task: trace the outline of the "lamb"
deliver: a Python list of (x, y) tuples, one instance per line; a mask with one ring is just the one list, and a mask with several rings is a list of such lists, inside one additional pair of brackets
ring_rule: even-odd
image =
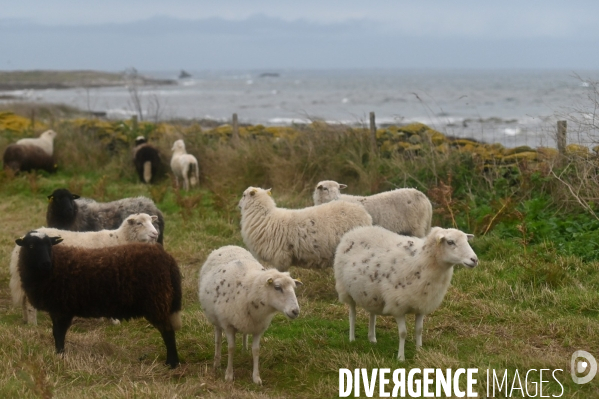
[(29, 145), (38, 147), (44, 150), (45, 153), (50, 156), (53, 156), (53, 146), (54, 140), (57, 135), (55, 131), (51, 130), (47, 130), (41, 134), (38, 138), (24, 138), (17, 141), (16, 144), (21, 145)]
[(360, 226), (371, 226), (372, 218), (361, 205), (340, 201), (294, 210), (277, 207), (271, 196), (270, 189), (266, 190), (249, 186), (244, 192), (239, 204), (241, 211), (241, 235), (246, 246), (259, 261), (282, 271), (287, 271), (291, 265), (313, 268), (332, 266), (336, 247), (344, 234), (353, 228)]
[(171, 160), (171, 168), (173, 172), (177, 186), (179, 185), (179, 178), (183, 178), (183, 187), (185, 190), (189, 190), (190, 186), (196, 186), (199, 182), (199, 168), (197, 159), (192, 154), (187, 154), (184, 141), (180, 139), (175, 141), (172, 148), (173, 154)]
[(179, 364), (174, 331), (181, 328), (180, 314), (182, 298), (181, 275), (176, 261), (159, 245), (150, 245), (143, 243), (130, 243), (113, 247), (89, 249), (58, 245), (62, 238), (31, 231), (15, 241), (21, 248), (18, 263), (18, 269), (24, 290), (35, 308), (48, 311), (52, 320), (52, 329), (57, 353), (64, 353), (66, 333), (74, 317), (108, 317), (126, 320), (143, 316), (160, 332), (166, 347), (166, 363), (173, 369)]
[(135, 142), (135, 146), (133, 150), (133, 157), (136, 170), (141, 181), (150, 184), (153, 179), (155, 180), (158, 174), (158, 172), (162, 163), (160, 158), (160, 154), (157, 148), (147, 143), (147, 140), (142, 136), (138, 136)]
[[(36, 230), (47, 235), (60, 236), (64, 239), (64, 245), (86, 248), (96, 248), (114, 246), (124, 244), (128, 242), (139, 242), (154, 243), (159, 235), (152, 223), (157, 217), (142, 213), (128, 216), (123, 222), (119, 228), (115, 230), (102, 230), (98, 232), (76, 232), (63, 230), (59, 230), (54, 228), (40, 228)], [(37, 311), (29, 303), (22, 288), (21, 282), (17, 267), (20, 252), (20, 248), (17, 244), (12, 252), (9, 269), (11, 275), (10, 286), (13, 302), (16, 306), (21, 305), (23, 313), (24, 322), (30, 324), (37, 325)]]
[(11, 144), (6, 147), (3, 156), (3, 160), (4, 170), (8, 169), (12, 170), (16, 173), (21, 171), (26, 172), (34, 170), (44, 170), (50, 173), (55, 172), (57, 167), (54, 157), (52, 155), (48, 155), (42, 148), (32, 145)]
[(340, 200), (362, 204), (373, 218), (373, 224), (378, 225), (399, 234), (420, 237), (424, 237), (431, 231), (432, 207), (430, 200), (421, 192), (415, 189), (409, 188), (398, 189), (369, 196), (357, 196), (340, 194), (340, 189), (346, 188), (346, 184), (340, 184), (334, 181), (329, 180), (318, 183), (313, 194), (314, 205), (326, 203), (335, 200)]
[(78, 231), (98, 231), (104, 229), (117, 229), (128, 215), (139, 213), (145, 213), (158, 216), (153, 223), (159, 234), (157, 242), (163, 245), (164, 233), (164, 219), (163, 215), (151, 199), (142, 196), (123, 199), (106, 203), (100, 203), (88, 198), (82, 198), (66, 189), (57, 189), (47, 197), (49, 201), (46, 216), (48, 226), (63, 230)]
[(406, 335), (405, 314), (412, 313), (416, 314), (415, 331), (417, 349), (422, 346), (423, 318), (439, 306), (449, 286), (453, 272), (453, 266), (459, 264), (472, 268), (478, 264), (478, 258), (467, 241), (474, 236), (455, 229), (443, 229), (435, 226), (425, 238), (401, 236), (379, 226), (356, 228), (343, 237), (336, 251), (334, 269), (337, 291), (341, 302), (349, 305), (350, 341), (355, 341), (356, 304), (370, 313), (368, 338), (372, 343), (376, 342), (375, 326), (376, 315), (393, 315), (397, 321), (399, 333), (399, 341), (398, 360), (405, 360), (404, 349)]
[(235, 336), (238, 331), (244, 334), (244, 349), (245, 347), (247, 334), (252, 334), (253, 382), (257, 384), (262, 383), (259, 373), (259, 356), (260, 340), (278, 310), (291, 319), (298, 317), (300, 311), (294, 289), (302, 283), (298, 280), (292, 279), (287, 272), (280, 272), (274, 269), (266, 269), (246, 250), (237, 246), (225, 246), (213, 251), (208, 257), (200, 271), (199, 284), (199, 300), (206, 316), (215, 328), (215, 350), (214, 369), (219, 368), (221, 361), (222, 332), (225, 332), (228, 345), (228, 361), (225, 380), (233, 381), (233, 358), (235, 350)]

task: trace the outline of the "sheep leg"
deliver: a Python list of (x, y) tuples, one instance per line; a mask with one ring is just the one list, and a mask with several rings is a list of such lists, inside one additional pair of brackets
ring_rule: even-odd
[(377, 342), (376, 337), (375, 324), (376, 326), (376, 316), (374, 313), (370, 313), (369, 322), (368, 338), (370, 342), (375, 343)]
[(417, 314), (415, 320), (415, 328), (416, 348), (417, 350), (421, 348), (422, 346), (422, 341), (423, 323), (424, 315), (422, 314)]
[(53, 324), (52, 329), (53, 335), (55, 342), (56, 353), (63, 353), (64, 351), (66, 333), (71, 324), (73, 317), (72, 315), (66, 315), (54, 313), (49, 313)]
[(166, 347), (167, 352), (166, 357), (166, 364), (170, 366), (172, 369), (176, 368), (179, 364), (179, 360), (176, 345), (175, 332), (171, 326), (167, 327), (163, 327), (159, 328), (161, 334)]
[(37, 325), (37, 310), (31, 305), (26, 296), (24, 296), (22, 305), (24, 321), (26, 324)]
[(355, 341), (355, 334), (356, 312), (356, 305), (353, 299), (349, 305), (349, 321), (350, 327), (349, 338), (350, 342)]
[(404, 349), (405, 345), (405, 341), (407, 334), (405, 319), (405, 315), (401, 315), (396, 317), (396, 321), (398, 325), (399, 337), (399, 347), (397, 359), (402, 361), (405, 360)]
[(262, 381), (259, 374), (259, 359), (260, 341), (262, 334), (253, 334), (252, 350), (253, 360), (253, 381), (255, 384), (262, 385)]
[(220, 368), (221, 358), (222, 336), (222, 328), (218, 327), (215, 326), (215, 350), (214, 364), (213, 366), (216, 370), (219, 366)]
[(235, 330), (230, 327), (225, 329), (225, 333), (227, 338), (228, 348), (228, 362), (225, 377), (225, 381), (233, 381), (233, 360), (235, 349)]

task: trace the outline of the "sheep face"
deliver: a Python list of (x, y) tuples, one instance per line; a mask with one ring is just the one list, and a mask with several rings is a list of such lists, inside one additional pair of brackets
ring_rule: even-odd
[(171, 150), (174, 152), (186, 152), (186, 149), (184, 141), (181, 139), (175, 141)]
[(40, 135), (40, 138), (44, 138), (50, 141), (53, 141), (57, 135), (57, 133), (56, 132), (52, 130), (47, 130), (49, 131), (46, 131)]
[(150, 216), (150, 215), (143, 213), (139, 213), (137, 214), (128, 216), (123, 223), (128, 231), (129, 240), (130, 239), (135, 241), (152, 243), (156, 242), (159, 234), (158, 232), (152, 223), (159, 218), (155, 215)]
[(146, 138), (142, 136), (138, 136), (135, 140), (135, 146), (139, 146), (139, 145), (147, 143), (147, 142)]
[(435, 239), (438, 246), (440, 246), (440, 260), (449, 265), (454, 265), (461, 264), (473, 269), (478, 263), (478, 258), (470, 246), (468, 241), (474, 237), (472, 234), (467, 234), (455, 229), (443, 229), (435, 227), (431, 232), (431, 234)]
[(341, 189), (345, 189), (347, 187), (345, 184), (341, 184), (330, 180), (322, 181), (318, 183), (313, 194), (314, 205), (318, 205), (330, 202), (339, 198)]
[(239, 209), (243, 211), (251, 204), (257, 200), (263, 198), (267, 198), (271, 201), (274, 202), (271, 197), (271, 189), (265, 190), (261, 188), (251, 187), (245, 190), (238, 204)]
[(265, 291), (266, 301), (270, 306), (283, 313), (291, 319), (297, 318), (300, 312), (295, 292), (295, 288), (302, 284), (299, 280), (295, 280), (290, 277), (288, 273), (276, 273), (275, 276), (267, 278), (265, 286)]
[(71, 220), (75, 215), (75, 200), (81, 197), (77, 196), (79, 195), (72, 194), (66, 189), (56, 189), (52, 194), (47, 197), (50, 204), (49, 206), (51, 206), (58, 217), (64, 220)]
[(18, 246), (22, 247), (21, 256), (26, 264), (34, 267), (40, 271), (50, 271), (52, 268), (52, 254), (51, 247), (63, 241), (62, 237), (50, 237), (43, 233), (40, 233), (36, 231), (31, 231), (24, 236), (14, 241)]

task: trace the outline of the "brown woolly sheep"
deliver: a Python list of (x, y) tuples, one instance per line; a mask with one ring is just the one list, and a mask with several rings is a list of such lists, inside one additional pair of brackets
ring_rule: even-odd
[(80, 231), (99, 231), (105, 229), (117, 229), (129, 215), (137, 213), (146, 213), (150, 215), (155, 215), (159, 218), (153, 223), (159, 234), (157, 242), (163, 245), (164, 233), (164, 216), (151, 199), (144, 197), (127, 198), (106, 203), (100, 203), (88, 198), (82, 198), (66, 189), (57, 189), (47, 197), (49, 201), (46, 216), (47, 226), (63, 230)]
[(144, 317), (160, 331), (167, 350), (166, 363), (173, 369), (179, 364), (174, 331), (181, 327), (180, 315), (182, 298), (181, 275), (176, 261), (159, 245), (135, 243), (107, 248), (87, 249), (65, 246), (55, 246), (63, 240), (59, 237), (50, 237), (43, 233), (32, 231), (15, 241), (21, 248), (18, 265), (23, 288), (34, 307), (49, 312), (53, 325), (52, 329), (57, 353), (64, 352), (66, 333), (74, 317), (107, 317), (127, 320), (133, 318)]
[(4, 169), (10, 169), (16, 172), (22, 171), (24, 172), (41, 169), (51, 173), (56, 171), (57, 166), (52, 155), (48, 155), (43, 149), (37, 146), (31, 145), (10, 144), (5, 150), (3, 156), (3, 161)]

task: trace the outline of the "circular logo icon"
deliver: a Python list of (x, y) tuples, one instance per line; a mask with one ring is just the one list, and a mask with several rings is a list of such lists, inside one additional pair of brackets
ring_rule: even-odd
[(583, 350), (579, 350), (574, 352), (571, 358), (571, 375), (574, 383), (579, 384), (585, 384), (589, 382), (594, 378), (597, 373), (597, 363), (595, 358), (591, 354)]

